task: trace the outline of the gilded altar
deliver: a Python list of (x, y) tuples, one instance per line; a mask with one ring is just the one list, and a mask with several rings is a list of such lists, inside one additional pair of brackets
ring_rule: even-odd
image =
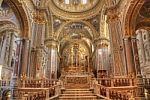
[(84, 72), (82, 73), (66, 73), (66, 74), (63, 80), (64, 80), (65, 83), (64, 84), (66, 88), (76, 88), (74, 87), (79, 88), (88, 88), (90, 85), (91, 75), (88, 73)]

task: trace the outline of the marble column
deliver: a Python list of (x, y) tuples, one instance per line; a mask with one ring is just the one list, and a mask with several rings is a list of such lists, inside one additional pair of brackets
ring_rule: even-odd
[(44, 56), (46, 52), (45, 51), (43, 46), (39, 47), (37, 47), (36, 50), (35, 58), (36, 56), (35, 60), (34, 64), (35, 62), (35, 67), (34, 65), (35, 69), (36, 79), (42, 79), (44, 76), (44, 69), (45, 71), (44, 67), (45, 69), (44, 63), (45, 65), (45, 61), (44, 60), (46, 56)]
[(19, 100), (19, 93), (18, 88), (19, 82), (18, 81), (19, 73), (19, 69), (21, 65), (20, 64), (21, 60), (22, 46), (22, 40), (21, 39), (16, 41), (15, 41), (17, 48), (16, 46), (16, 50), (15, 55), (16, 53), (15, 57), (15, 61), (13, 62), (15, 62), (14, 66), (15, 64), (13, 71), (13, 75), (11, 81), (10, 88), (11, 92), (11, 96), (10, 99), (13, 100)]
[(28, 65), (29, 61), (29, 54), (30, 44), (30, 40), (26, 38), (25, 38), (23, 39), (22, 40), (22, 56), (21, 58), (22, 62), (21, 60), (20, 73), (20, 77), (27, 76)]
[(10, 50), (9, 55), (8, 59), (9, 57), (8, 63), (8, 67), (13, 67), (15, 66), (11, 65), (13, 58), (13, 50), (14, 46), (13, 48), (14, 44), (15, 40), (14, 41), (15, 37), (15, 33), (11, 32), (10, 34), (11, 36), (10, 45), (10, 49), (9, 52)]
[(95, 66), (97, 75), (98, 75), (98, 71), (99, 71), (101, 66), (100, 65), (100, 55), (99, 51), (100, 47), (100, 43), (97, 42), (100, 40), (95, 40), (95, 49), (96, 47), (95, 52)]
[(136, 68), (136, 72), (137, 74), (141, 74), (141, 72), (139, 60), (138, 52), (137, 45), (137, 41), (136, 37), (132, 36), (134, 37), (131, 37), (132, 47), (134, 60), (134, 67)]
[(142, 33), (143, 35), (142, 30), (138, 30), (140, 31), (137, 31), (137, 37), (139, 40), (139, 45), (141, 52), (140, 51), (141, 55), (143, 64), (144, 66), (146, 62), (146, 57), (144, 47), (143, 37)]
[(122, 36), (123, 38), (122, 34), (122, 30), (121, 23), (119, 16), (120, 13), (119, 12), (117, 8), (110, 8), (106, 11), (107, 17), (107, 21), (109, 29), (110, 39), (111, 50), (112, 58), (112, 64), (114, 73), (114, 77), (126, 76), (125, 60), (124, 53), (123, 45)]
[(58, 63), (58, 56), (57, 45), (57, 41), (51, 38), (46, 40), (45, 39), (45, 44), (48, 49), (49, 54), (48, 55), (48, 60), (47, 71), (46, 74), (47, 72), (47, 77), (50, 79), (57, 79), (57, 75)]
[(9, 55), (10, 57), (11, 43), (11, 32), (7, 31), (3, 34), (3, 41), (1, 49), (0, 62), (1, 63), (6, 67), (8, 67), (9, 63), (9, 58), (10, 60)]
[(134, 60), (132, 50), (132, 42), (130, 37), (125, 37), (124, 40), (124, 44), (126, 59), (126, 61), (127, 73), (129, 77), (135, 77), (136, 73), (135, 67), (134, 64)]
[[(31, 73), (28, 73), (30, 77), (31, 78), (35, 78), (40, 79), (44, 77), (44, 76), (45, 71), (44, 73), (45, 68), (44, 70), (45, 64), (46, 64), (44, 60), (45, 60), (45, 56), (44, 56), (47, 52), (44, 45), (45, 35), (47, 36), (46, 31), (46, 27), (47, 21), (45, 15), (45, 10), (41, 10), (37, 9), (34, 13), (33, 11), (33, 17), (32, 28), (31, 47), (32, 47), (30, 55), (31, 55), (30, 58), (30, 67), (29, 72)], [(43, 2), (46, 0), (41, 1)], [(39, 3), (41, 3), (40, 1)], [(40, 5), (39, 7), (41, 7)]]
[(7, 40), (7, 34), (3, 34), (3, 37), (1, 45), (0, 60), (0, 63), (3, 64), (4, 64), (4, 60), (6, 48)]
[(145, 100), (144, 93), (144, 86), (142, 77), (141, 72), (140, 66), (138, 53), (137, 44), (137, 40), (135, 36), (133, 36), (132, 38), (131, 36), (132, 47), (134, 60), (134, 64), (136, 69), (136, 83), (137, 87), (136, 91), (136, 95), (135, 99), (138, 100)]
[(144, 44), (145, 55), (146, 61), (146, 65), (150, 66), (150, 31), (146, 30), (145, 31), (144, 39), (145, 37), (144, 41), (143, 45)]
[[(148, 31), (147, 34), (147, 39), (149, 52), (150, 55), (150, 31)], [(150, 61), (149, 62), (150, 64)]]
[(97, 69), (97, 73), (99, 70), (103, 71), (101, 70), (105, 71), (104, 70), (108, 72), (109, 68), (109, 56), (108, 45), (109, 47), (108, 39), (104, 38), (106, 39), (103, 38), (101, 39), (97, 39), (99, 40), (95, 41), (97, 45), (96, 48), (96, 59), (97, 63), (96, 61)]

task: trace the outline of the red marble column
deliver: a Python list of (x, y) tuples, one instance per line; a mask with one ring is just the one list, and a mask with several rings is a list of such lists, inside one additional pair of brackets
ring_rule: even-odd
[(127, 73), (129, 77), (135, 77), (136, 73), (135, 67), (134, 64), (134, 60), (132, 52), (132, 45), (131, 38), (129, 37), (125, 37), (124, 40), (124, 44), (126, 59)]
[(136, 91), (136, 95), (135, 99), (138, 100), (145, 100), (144, 94), (144, 90), (143, 86), (144, 84), (143, 83), (143, 79), (142, 78), (140, 66), (138, 52), (137, 45), (137, 41), (136, 37), (132, 37), (131, 39), (132, 45), (133, 55), (134, 59), (134, 63), (136, 70), (136, 84), (137, 86)]
[(20, 73), (20, 78), (22, 76), (26, 76), (27, 74), (28, 65), (29, 61), (29, 52), (30, 44), (30, 40), (28, 39), (23, 39), (22, 42), (22, 53), (21, 60)]

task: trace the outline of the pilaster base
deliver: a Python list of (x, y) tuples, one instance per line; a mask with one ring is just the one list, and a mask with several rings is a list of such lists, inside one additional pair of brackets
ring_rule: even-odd
[(135, 97), (135, 100), (146, 100), (145, 97)]

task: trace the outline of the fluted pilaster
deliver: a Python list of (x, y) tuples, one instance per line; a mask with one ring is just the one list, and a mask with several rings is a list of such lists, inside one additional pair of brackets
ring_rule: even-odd
[(48, 49), (48, 56), (49, 54), (48, 59), (47, 70), (46, 74), (47, 72), (47, 77), (51, 79), (57, 79), (57, 75), (58, 63), (58, 52), (57, 51), (58, 47), (57, 49), (58, 44), (57, 41), (51, 38), (50, 38), (46, 40), (45, 39), (45, 44)]
[(143, 81), (141, 73), (141, 69), (140, 66), (138, 53), (137, 44), (137, 40), (135, 36), (131, 37), (132, 46), (134, 61), (134, 66), (136, 69), (136, 82), (137, 88), (136, 95), (135, 99), (138, 100), (146, 100), (144, 98), (144, 94)]
[(22, 59), (21, 63), (20, 72), (20, 77), (25, 76), (27, 76), (28, 67), (29, 59), (29, 54), (30, 44), (30, 40), (26, 38), (24, 39), (22, 39), (22, 54), (21, 61)]
[(135, 67), (134, 64), (134, 60), (132, 52), (132, 42), (130, 37), (125, 37), (124, 40), (125, 53), (126, 57), (126, 61), (127, 73), (129, 77), (135, 77), (136, 73)]
[(109, 41), (108, 43), (109, 40), (105, 38), (101, 38), (97, 40), (95, 40), (96, 49), (95, 53), (96, 59), (95, 57), (96, 62), (97, 74), (98, 72), (103, 70), (104, 72), (104, 70), (108, 72), (109, 72), (110, 67), (109, 69), (110, 65), (109, 60)]
[(132, 36), (134, 37), (131, 37), (132, 47), (134, 60), (134, 67), (136, 68), (136, 72), (137, 74), (141, 74), (141, 70), (139, 60), (138, 52), (137, 45), (137, 41), (136, 37)]
[(107, 21), (109, 29), (111, 48), (112, 58), (112, 62), (114, 74), (114, 76), (125, 76), (126, 74), (125, 61), (123, 47), (122, 35), (121, 22), (119, 18), (120, 13), (119, 13), (118, 9), (114, 7), (115, 8), (111, 8), (107, 9), (107, 19), (108, 17)]
[(31, 46), (34, 47), (41, 47), (39, 46), (44, 45), (45, 34), (46, 30), (46, 25), (47, 21), (44, 15), (45, 15), (45, 12), (43, 11), (35, 10), (37, 11), (33, 12), (33, 24), (32, 28), (33, 26), (32, 30), (33, 28), (32, 33), (32, 39)]
[[(9, 51), (9, 57), (7, 58), (9, 58), (8, 62), (8, 66), (13, 68), (15, 66), (11, 65), (13, 58), (12, 60), (13, 56), (13, 48), (15, 39), (15, 35), (12, 31), (10, 34), (11, 35), (10, 46), (10, 51), (9, 49), (10, 53)], [(15, 56), (15, 55), (14, 54), (14, 56)]]
[(139, 47), (141, 51), (140, 50), (139, 55), (141, 52), (141, 59), (143, 63), (144, 66), (146, 62), (146, 59), (144, 47), (143, 37), (142, 34), (143, 34), (142, 31), (138, 30), (140, 31), (137, 31), (137, 39), (139, 40), (139, 44), (138, 47), (139, 45), (138, 49)]

